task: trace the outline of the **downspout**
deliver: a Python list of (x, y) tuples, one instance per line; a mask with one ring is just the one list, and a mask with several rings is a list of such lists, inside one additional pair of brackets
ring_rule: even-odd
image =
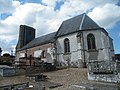
[(55, 51), (54, 56), (55, 54), (54, 65), (57, 66), (57, 52), (56, 41), (56, 37), (55, 40), (53, 44), (54, 44)]
[(82, 36), (83, 48), (83, 68), (86, 68), (85, 56), (85, 52), (84, 41), (83, 33), (82, 32)]
[[(85, 51), (84, 42), (83, 31), (81, 37), (82, 35), (83, 48), (82, 46), (83, 50), (83, 68), (86, 68), (85, 55)], [(80, 26), (80, 30), (82, 30), (82, 26), (85, 18), (86, 13), (85, 15), (85, 12), (82, 18), (82, 20)]]

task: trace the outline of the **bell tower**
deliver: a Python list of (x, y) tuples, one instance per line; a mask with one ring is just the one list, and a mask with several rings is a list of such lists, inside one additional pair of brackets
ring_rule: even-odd
[(35, 38), (35, 29), (32, 27), (24, 25), (20, 25), (19, 32), (18, 45), (17, 43), (16, 50), (17, 50), (21, 48), (27, 44)]

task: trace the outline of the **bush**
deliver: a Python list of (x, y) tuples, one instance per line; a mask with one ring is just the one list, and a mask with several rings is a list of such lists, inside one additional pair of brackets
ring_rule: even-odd
[(117, 90), (120, 90), (120, 82), (117, 82)]

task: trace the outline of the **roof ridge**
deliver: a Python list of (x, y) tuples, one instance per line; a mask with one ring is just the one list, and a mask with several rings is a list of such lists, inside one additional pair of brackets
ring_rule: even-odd
[(80, 28), (79, 28), (81, 31), (82, 27), (85, 17), (86, 13), (83, 13), (82, 20), (80, 24)]
[[(26, 45), (21, 48), (20, 50), (23, 50), (28, 48), (32, 48), (32, 47), (44, 44), (48, 43), (53, 42), (53, 40), (55, 36), (56, 32), (52, 32), (52, 33), (47, 34), (36, 38), (34, 39)], [(41, 39), (43, 40), (40, 40)], [(36, 43), (35, 44), (35, 42), (36, 42)]]

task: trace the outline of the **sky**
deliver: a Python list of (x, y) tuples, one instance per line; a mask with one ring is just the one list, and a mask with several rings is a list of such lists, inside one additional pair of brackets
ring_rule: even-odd
[(0, 47), (1, 47), (3, 51), (2, 54), (6, 53), (10, 53), (13, 50), (15, 53), (15, 48), (18, 41), (19, 30), (19, 26), (22, 24), (23, 25), (28, 25), (35, 28), (36, 30), (36, 37), (47, 34), (52, 32), (57, 31), (63, 21), (65, 20), (81, 14), (84, 13), (85, 13), (99, 25), (100, 27), (105, 28), (105, 29), (109, 34), (113, 40), (114, 47), (115, 51), (116, 54), (120, 54), (120, 0), (0, 0)]

